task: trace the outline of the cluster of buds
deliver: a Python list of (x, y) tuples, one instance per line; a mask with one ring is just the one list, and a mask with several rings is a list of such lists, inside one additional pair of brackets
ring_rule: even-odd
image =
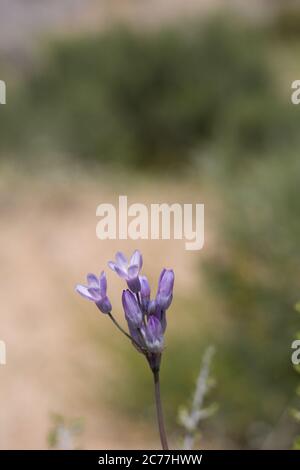
[[(108, 265), (118, 276), (125, 280), (127, 284), (127, 289), (122, 292), (122, 303), (128, 327), (129, 333), (125, 333), (131, 340), (136, 349), (146, 357), (153, 372), (159, 370), (162, 352), (164, 347), (164, 334), (167, 326), (166, 317), (166, 311), (171, 304), (173, 296), (174, 276), (173, 270), (167, 269), (163, 269), (160, 275), (157, 292), (155, 298), (151, 300), (151, 290), (147, 277), (142, 275), (141, 272), (143, 261), (141, 253), (136, 249), (129, 261), (121, 252), (116, 253), (115, 261), (110, 261)], [(76, 291), (88, 300), (93, 301), (102, 313), (108, 314), (120, 330), (124, 332), (115, 319), (112, 315), (112, 306), (107, 294), (107, 282), (105, 273), (103, 271), (99, 278), (93, 274), (87, 274), (87, 286), (79, 285), (76, 286)]]

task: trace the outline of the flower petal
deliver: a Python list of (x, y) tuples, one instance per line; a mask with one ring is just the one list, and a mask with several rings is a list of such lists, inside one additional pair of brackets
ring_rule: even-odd
[(102, 271), (100, 275), (99, 281), (100, 287), (100, 292), (102, 298), (106, 297), (107, 287), (107, 281), (106, 276), (104, 271)]
[(127, 269), (128, 261), (124, 254), (121, 252), (117, 252), (115, 258), (117, 263), (119, 267), (126, 271)]
[(128, 290), (124, 290), (122, 296), (122, 302), (125, 315), (127, 322), (132, 324), (133, 327), (137, 328), (141, 326), (142, 324), (143, 316), (139, 306), (136, 298), (132, 292)]
[(100, 289), (99, 287), (97, 288), (90, 287), (89, 286), (88, 291), (91, 295), (93, 297), (94, 301), (97, 301), (101, 299)]
[(174, 274), (173, 270), (168, 269), (168, 270), (164, 269), (161, 274), (160, 276), (157, 294), (156, 299), (157, 303), (160, 305), (161, 309), (166, 310), (170, 305), (172, 301), (173, 294), (174, 280)]
[(82, 285), (77, 285), (75, 288), (76, 292), (77, 292), (82, 296), (87, 299), (92, 301), (96, 301), (95, 300), (94, 296), (90, 293), (87, 287)]
[(140, 272), (143, 264), (143, 260), (142, 255), (139, 250), (135, 250), (132, 256), (131, 257), (130, 262), (130, 266), (135, 265), (137, 265)]
[(109, 263), (108, 261), (108, 266), (122, 278), (127, 279), (128, 275), (127, 272), (122, 269), (115, 263), (111, 261)]
[(128, 288), (134, 293), (138, 293), (141, 289), (141, 285), (140, 280), (138, 276), (137, 276), (133, 278), (128, 278), (127, 281)]
[(150, 298), (151, 291), (149, 282), (146, 276), (139, 276), (140, 281), (141, 285), (141, 293), (142, 297), (146, 298), (148, 301)]
[(128, 269), (128, 275), (130, 279), (132, 279), (138, 276), (139, 270), (139, 269), (138, 265), (131, 265)]
[(99, 281), (98, 277), (94, 274), (93, 273), (89, 273), (88, 275), (87, 273), (87, 279), (88, 287), (92, 287), (96, 288), (99, 287)]
[(100, 311), (105, 314), (109, 313), (112, 309), (112, 307), (109, 299), (106, 295), (105, 297), (100, 299), (100, 300), (96, 302), (96, 304)]
[(144, 335), (145, 340), (148, 350), (153, 353), (161, 353), (163, 349), (163, 345), (164, 341), (162, 328), (159, 320), (154, 316), (150, 316), (145, 330)]
[(157, 293), (159, 292), (161, 284), (162, 278), (163, 278), (166, 271), (166, 270), (164, 267), (160, 274), (158, 282), (158, 288)]

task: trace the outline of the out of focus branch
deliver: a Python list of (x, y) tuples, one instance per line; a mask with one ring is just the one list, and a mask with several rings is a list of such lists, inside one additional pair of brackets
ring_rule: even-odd
[(213, 346), (209, 346), (205, 352), (203, 357), (202, 364), (197, 381), (192, 404), (190, 411), (186, 409), (182, 409), (179, 414), (179, 420), (186, 432), (183, 448), (190, 451), (193, 447), (197, 433), (199, 429), (200, 422), (215, 413), (217, 406), (214, 404), (204, 408), (204, 400), (213, 385), (213, 381), (210, 378), (210, 370), (212, 358), (215, 353), (215, 349)]

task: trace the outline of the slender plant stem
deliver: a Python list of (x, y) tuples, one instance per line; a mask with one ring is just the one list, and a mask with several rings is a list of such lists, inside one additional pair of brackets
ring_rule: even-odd
[(110, 311), (108, 314), (108, 315), (114, 324), (125, 336), (131, 340), (132, 340), (131, 336), (123, 329), (114, 317)]
[(168, 444), (167, 437), (165, 429), (163, 414), (161, 399), (160, 388), (159, 371), (153, 371), (154, 382), (155, 392), (155, 398), (157, 414), (158, 425), (159, 429), (160, 437), (162, 448), (163, 450), (167, 450), (169, 449)]
[(141, 348), (139, 344), (124, 330), (114, 317), (112, 313), (110, 311), (108, 314), (109, 317), (117, 328), (132, 342), (136, 345), (139, 350), (141, 350)]

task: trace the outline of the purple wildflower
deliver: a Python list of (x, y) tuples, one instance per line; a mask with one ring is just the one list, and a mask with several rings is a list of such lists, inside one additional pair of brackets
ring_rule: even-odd
[(147, 348), (150, 353), (161, 353), (163, 349), (164, 340), (162, 327), (160, 321), (154, 316), (150, 316), (147, 323), (146, 327), (142, 331)]
[[(170, 269), (163, 269), (160, 275), (156, 297), (153, 301), (150, 298), (151, 292), (149, 283), (146, 276), (139, 275), (143, 262), (141, 253), (136, 249), (128, 262), (125, 256), (120, 252), (116, 253), (115, 262), (109, 262), (110, 268), (127, 281), (129, 289), (123, 291), (122, 298), (123, 307), (128, 326), (130, 336), (133, 342), (139, 351), (146, 355), (151, 367), (155, 363), (155, 368), (159, 367), (161, 353), (163, 349), (164, 339), (164, 334), (167, 325), (166, 318), (166, 311), (172, 302), (174, 281), (174, 272)], [(81, 295), (91, 301), (93, 301), (102, 312), (110, 315), (113, 321), (116, 322), (111, 312), (112, 307), (107, 295), (107, 285), (106, 276), (103, 271), (99, 278), (93, 274), (87, 274), (87, 286), (81, 285), (76, 285), (76, 291)]]
[(137, 329), (141, 328), (143, 319), (143, 317), (141, 309), (135, 296), (130, 290), (124, 290), (122, 296), (122, 301), (123, 307), (125, 314), (126, 319), (128, 323), (132, 328)]
[(146, 276), (139, 276), (141, 287), (140, 295), (141, 305), (144, 313), (148, 313), (148, 309), (150, 301), (150, 296), (151, 292), (150, 287), (148, 280)]
[(129, 262), (121, 252), (116, 253), (115, 262), (109, 261), (108, 266), (127, 282), (128, 289), (123, 291), (122, 302), (128, 326), (129, 333), (119, 324), (111, 311), (112, 307), (107, 294), (107, 285), (106, 276), (103, 271), (99, 278), (93, 274), (87, 274), (87, 286), (81, 285), (76, 285), (76, 291), (85, 298), (94, 302), (101, 311), (107, 315), (118, 329), (131, 341), (138, 351), (144, 355), (153, 373), (155, 388), (155, 394), (161, 443), (164, 450), (168, 450), (168, 443), (164, 427), (160, 394), (159, 375), (160, 366), (164, 343), (164, 333), (166, 329), (166, 311), (172, 303), (174, 282), (174, 272), (170, 269), (163, 269), (160, 275), (156, 297), (153, 301), (150, 297), (151, 293), (148, 279), (140, 274), (143, 262), (141, 252), (135, 250)]
[(163, 269), (160, 276), (159, 281), (157, 294), (156, 298), (156, 302), (159, 306), (162, 311), (168, 309), (172, 301), (173, 297), (174, 275), (173, 270)]
[(75, 289), (80, 295), (89, 300), (94, 302), (100, 310), (101, 312), (106, 314), (110, 312), (112, 308), (109, 298), (107, 296), (107, 282), (105, 274), (103, 270), (99, 278), (94, 274), (87, 274), (87, 280), (88, 286), (81, 285), (77, 285)]
[(150, 300), (148, 304), (147, 312), (149, 316), (151, 315), (155, 315), (157, 310), (157, 304), (155, 300)]
[(121, 278), (125, 279), (130, 290), (135, 293), (139, 292), (141, 289), (141, 285), (139, 277), (139, 274), (142, 267), (143, 261), (141, 253), (137, 250), (135, 250), (129, 262), (123, 253), (119, 252), (117, 253), (115, 258), (115, 262), (111, 261), (108, 264), (109, 267), (118, 274)]
[(167, 325), (166, 314), (166, 310), (162, 309), (159, 304), (155, 301), (153, 301), (153, 303), (151, 306), (151, 313), (148, 314), (155, 316), (159, 321), (160, 321), (163, 333), (165, 332)]

